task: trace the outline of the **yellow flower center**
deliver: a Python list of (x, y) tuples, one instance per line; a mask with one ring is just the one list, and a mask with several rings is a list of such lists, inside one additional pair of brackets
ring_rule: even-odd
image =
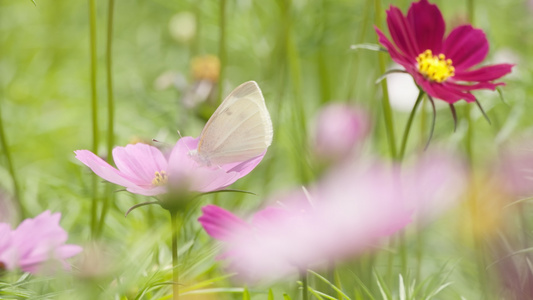
[(440, 83), (444, 81), (448, 78), (454, 75), (455, 69), (452, 65), (452, 60), (445, 57), (444, 54), (433, 55), (432, 51), (428, 49), (419, 55), (416, 59), (418, 65), (418, 69), (421, 74), (431, 81), (434, 81)]
[(167, 184), (168, 180), (168, 179), (167, 175), (165, 171), (161, 171), (161, 172), (156, 171), (155, 173), (155, 177), (152, 181), (152, 184), (155, 186), (162, 186)]

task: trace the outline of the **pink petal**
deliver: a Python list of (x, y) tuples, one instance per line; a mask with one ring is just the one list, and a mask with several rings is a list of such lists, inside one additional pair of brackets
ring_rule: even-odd
[(84, 250), (81, 246), (68, 244), (67, 245), (63, 245), (60, 247), (56, 249), (56, 255), (58, 259), (64, 259), (72, 257), (78, 254)]
[(454, 85), (450, 82), (446, 82), (442, 84), (432, 84), (434, 92), (438, 95), (437, 98), (444, 100), (449, 103), (454, 103), (462, 99), (463, 99), (467, 102), (475, 102), (476, 99), (475, 96), (470, 93), (465, 89), (458, 85)]
[(459, 73), (483, 61), (487, 55), (489, 49), (489, 45), (483, 30), (473, 28), (471, 25), (463, 25), (458, 27), (457, 27), (449, 34), (444, 43), (443, 52), (447, 59), (451, 59), (457, 73)]
[(443, 100), (449, 103), (454, 103), (464, 98), (467, 102), (471, 102), (475, 101), (475, 97), (471, 94), (464, 91), (459, 87), (448, 84), (451, 82), (439, 83), (431, 82), (426, 79), (421, 75), (417, 73), (414, 77), (416, 82), (420, 87), (423, 90), (429, 95), (434, 98)]
[(406, 55), (399, 52), (396, 48), (381, 31), (381, 30), (376, 27), (375, 28), (376, 32), (378, 35), (378, 40), (380, 44), (381, 44), (388, 50), (389, 54), (393, 60), (404, 67), (408, 70), (413, 68), (416, 62), (416, 61), (414, 57), (406, 56)]
[(169, 180), (173, 186), (181, 186), (192, 191), (205, 192), (213, 191), (222, 189), (230, 185), (240, 178), (247, 174), (260, 162), (264, 155), (239, 163), (234, 163), (218, 166), (209, 166), (199, 163), (194, 156), (190, 154), (191, 150), (195, 150), (198, 142), (198, 138), (187, 137), (183, 137), (175, 145), (170, 155), (169, 162)]
[(467, 71), (457, 71), (453, 77), (454, 80), (465, 81), (492, 81), (498, 79), (511, 72), (514, 65), (510, 64), (499, 64), (495, 65), (485, 66), (475, 70)]
[(401, 52), (405, 55), (409, 57), (416, 58), (421, 52), (416, 41), (415, 36), (414, 30), (411, 26), (407, 21), (400, 9), (392, 5), (387, 12), (387, 22), (390, 34), (395, 44)]
[(233, 239), (236, 232), (240, 232), (249, 229), (250, 226), (245, 222), (228, 211), (214, 205), (207, 205), (202, 208), (203, 215), (198, 220), (206, 232), (212, 237), (218, 240), (229, 241)]
[(155, 147), (142, 143), (138, 143), (134, 145), (129, 144), (125, 147), (117, 147), (113, 149), (113, 158), (115, 163), (120, 171), (127, 176), (134, 178), (136, 177), (141, 179), (144, 184), (152, 184), (151, 183), (155, 176), (155, 172), (167, 171), (167, 162), (160, 150)]
[(414, 32), (415, 39), (418, 45), (418, 51), (417, 55), (429, 49), (435, 54), (441, 53), (441, 51), (445, 29), (445, 23), (441, 13), (437, 5), (428, 3), (428, 0), (420, 0), (422, 1), (412, 3), (407, 15), (407, 19)]
[(485, 89), (495, 90), (497, 86), (502, 86), (506, 84), (502, 82), (496, 83), (486, 82), (482, 82), (475, 84), (466, 84), (450, 82), (446, 82), (445, 85), (449, 87), (451, 87), (455, 89), (465, 91), (465, 92), (470, 91), (476, 90)]
[(238, 173), (238, 179), (243, 177), (249, 173), (261, 162), (264, 157), (266, 153), (266, 149), (262, 154), (256, 157), (250, 159), (246, 161), (242, 162), (227, 164), (220, 166), (229, 173), (234, 172)]
[(40, 266), (52, 260), (57, 260), (64, 265), (64, 259), (73, 256), (81, 251), (80, 246), (70, 245), (64, 245), (68, 237), (68, 235), (64, 229), (60, 227), (59, 222), (61, 216), (60, 213), (51, 214), (50, 211), (46, 211), (32, 219), (26, 219), (14, 230), (12, 236), (13, 238), (11, 243), (14, 254), (11, 256), (17, 258), (16, 264), (23, 270), (27, 272), (34, 272), (38, 271)]
[(135, 186), (139, 184), (151, 184), (151, 182), (143, 182), (140, 178), (127, 176), (110, 165), (102, 159), (91, 152), (87, 150), (75, 150), (76, 158), (87, 166), (97, 175), (110, 182), (123, 186), (128, 187)]

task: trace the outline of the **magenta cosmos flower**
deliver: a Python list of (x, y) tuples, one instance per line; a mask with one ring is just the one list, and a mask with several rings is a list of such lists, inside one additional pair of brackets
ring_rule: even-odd
[(254, 158), (240, 162), (209, 166), (201, 163), (190, 154), (191, 149), (196, 149), (198, 144), (198, 138), (182, 137), (176, 144), (169, 155), (165, 155), (157, 148), (149, 145), (140, 143), (123, 147), (116, 147), (113, 151), (113, 158), (117, 168), (113, 167), (93, 153), (87, 150), (79, 150), (75, 151), (77, 159), (86, 165), (99, 176), (108, 181), (125, 187), (130, 192), (148, 196), (152, 196), (166, 193), (169, 188), (185, 188), (190, 191), (199, 192), (208, 192), (222, 189), (230, 185), (253, 170), (262, 159), (265, 153)]
[(61, 213), (50, 214), (50, 211), (46, 211), (32, 219), (25, 219), (15, 230), (11, 230), (7, 224), (0, 223), (0, 266), (8, 270), (19, 268), (26, 272), (35, 273), (41, 271), (50, 271), (53, 266), (49, 263), (59, 262), (64, 269), (69, 269), (70, 265), (65, 260), (77, 254), (82, 251), (81, 246), (65, 244), (68, 237), (67, 233), (59, 224)]
[(388, 51), (393, 60), (404, 67), (413, 77), (418, 86), (430, 96), (441, 99), (451, 104), (463, 99), (470, 103), (476, 101), (476, 97), (470, 93), (474, 90), (485, 89), (492, 89), (505, 84), (492, 82), (511, 72), (512, 64), (498, 64), (471, 69), (476, 65), (482, 62), (488, 54), (489, 45), (484, 32), (469, 25), (464, 25), (454, 28), (445, 39), (445, 23), (441, 13), (437, 6), (425, 0), (421, 0), (412, 4), (406, 16), (404, 16), (400, 9), (391, 5), (387, 13), (387, 22), (392, 42), (377, 28), (375, 29), (379, 37), (379, 41)]
[[(237, 272), (242, 280), (257, 281), (275, 279), (295, 273), (306, 268), (319, 266), (331, 259), (341, 259), (353, 256), (365, 250), (376, 248), (382, 238), (391, 235), (410, 223), (413, 213), (421, 208), (425, 210), (425, 206), (441, 199), (443, 194), (451, 189), (458, 192), (463, 188), (462, 179), (453, 163), (444, 164), (437, 160), (434, 164), (424, 163), (411, 168), (392, 167), (378, 163), (369, 163), (362, 160), (355, 165), (346, 165), (330, 174), (305, 192), (299, 188), (280, 197), (273, 197), (269, 203), (277, 203), (254, 214), (249, 223), (227, 211), (212, 204), (202, 208), (203, 214), (198, 220), (210, 236), (223, 242), (226, 250), (222, 257), (228, 260), (230, 269)], [(447, 202), (458, 194), (450, 193)]]

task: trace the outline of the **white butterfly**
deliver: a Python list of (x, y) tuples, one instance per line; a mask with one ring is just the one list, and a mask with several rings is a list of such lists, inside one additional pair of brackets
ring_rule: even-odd
[(259, 87), (255, 81), (248, 81), (235, 88), (224, 100), (216, 110), (206, 124), (200, 136), (197, 149), (190, 151), (190, 155), (195, 156), (199, 162), (209, 165), (219, 165), (247, 160), (262, 154), (271, 144), (273, 136), (273, 131), (272, 122), (261, 91)]

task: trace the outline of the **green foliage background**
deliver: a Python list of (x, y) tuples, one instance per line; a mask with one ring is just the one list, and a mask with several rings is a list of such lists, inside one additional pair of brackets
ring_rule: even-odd
[[(125, 210), (146, 198), (122, 192), (113, 193), (112, 205), (99, 242), (90, 242), (91, 172), (74, 158), (73, 150), (92, 148), (88, 1), (50, 1), (0, 0), (0, 113), (27, 215), (35, 216), (45, 210), (62, 213), (61, 225), (70, 233), (69, 242), (86, 246), (83, 257), (73, 260), (74, 275), (34, 276), (12, 273), (0, 278), (0, 299), (169, 299), (171, 274), (169, 217), (165, 211), (155, 206), (143, 207), (124, 217)], [(318, 168), (310, 154), (313, 117), (322, 105), (330, 101), (348, 102), (368, 110), (374, 126), (366, 150), (390, 159), (383, 125), (379, 86), (374, 83), (380, 75), (375, 51), (349, 50), (352, 44), (377, 43), (374, 31), (374, 0), (282, 0), (272, 1), (226, 0), (226, 30), (222, 78), (219, 86), (224, 96), (243, 81), (254, 80), (261, 86), (274, 123), (275, 139), (263, 162), (249, 175), (232, 186), (259, 195), (227, 194), (204, 197), (192, 211), (180, 237), (181, 272), (184, 292), (195, 290), (202, 295), (192, 299), (243, 299), (242, 286), (226, 278), (222, 263), (215, 261), (218, 247), (194, 221), (200, 214), (199, 205), (215, 203), (245, 215), (262, 205), (262, 200), (282, 190), (310, 182), (317, 177)], [(187, 110), (181, 103), (184, 93), (171, 87), (163, 90), (154, 88), (156, 79), (168, 70), (180, 73), (191, 83), (190, 60), (200, 55), (220, 53), (220, 0), (139, 0), (119, 1), (115, 5), (113, 72), (115, 107), (115, 145), (122, 146), (136, 139), (156, 139), (172, 145), (181, 135), (198, 136), (209, 113)], [(489, 170), (500, 148), (514, 138), (527, 135), (533, 122), (531, 94), (533, 30), (532, 11), (523, 0), (488, 0), (475, 2), (474, 24), (486, 32), (491, 48), (487, 63), (509, 54), (517, 64), (503, 89), (506, 104), (494, 93), (477, 93), (492, 122), (490, 126), (474, 108), (474, 164), (479, 172)], [(425, 299), (449, 281), (435, 299), (497, 299), (497, 275), (480, 281), (475, 261), (479, 254), (463, 235), (460, 208), (452, 211), (422, 231), (424, 255), (421, 264), (416, 263), (416, 240), (413, 233), (408, 233), (407, 240), (411, 270), (419, 269), (421, 275), (402, 274), (405, 285), (420, 288), (418, 294), (411, 293), (409, 299)], [(393, 262), (392, 276), (385, 278), (389, 248), (356, 259), (339, 267), (337, 284), (352, 299), (389, 298), (400, 299), (398, 261)], [(97, 0), (97, 79), (100, 145), (98, 154), (105, 157), (107, 128), (105, 54), (107, 2)], [(457, 132), (453, 133), (453, 120), (445, 105), (438, 109), (436, 128), (431, 146), (463, 151), (466, 126), (461, 103), (458, 109), (460, 119)], [(195, 15), (196, 34), (186, 42), (173, 39), (169, 29), (171, 17), (184, 11)], [(466, 19), (466, 2), (455, 1), (434, 1), (442, 10), (449, 29)], [(2, 147), (0, 157), (0, 187), (5, 200), (15, 194)], [(279, 300), (284, 292), (297, 299), (296, 278), (273, 285), (273, 295)], [(408, 150), (415, 153), (428, 135), (428, 126), (413, 131)], [(398, 137), (407, 119), (407, 112), (394, 111), (395, 130)], [(269, 285), (249, 289), (251, 299), (267, 299)], [(337, 298), (331, 288), (310, 274), (312, 286)], [(410, 1), (390, 1), (406, 12)], [(529, 228), (516, 227), (511, 234), (518, 236)], [(106, 184), (98, 184), (98, 193), (103, 195)], [(15, 225), (20, 221), (11, 213), (9, 220)], [(526, 205), (521, 213), (530, 216)], [(212, 112), (217, 105), (203, 109)], [(512, 211), (509, 223), (515, 223)]]

